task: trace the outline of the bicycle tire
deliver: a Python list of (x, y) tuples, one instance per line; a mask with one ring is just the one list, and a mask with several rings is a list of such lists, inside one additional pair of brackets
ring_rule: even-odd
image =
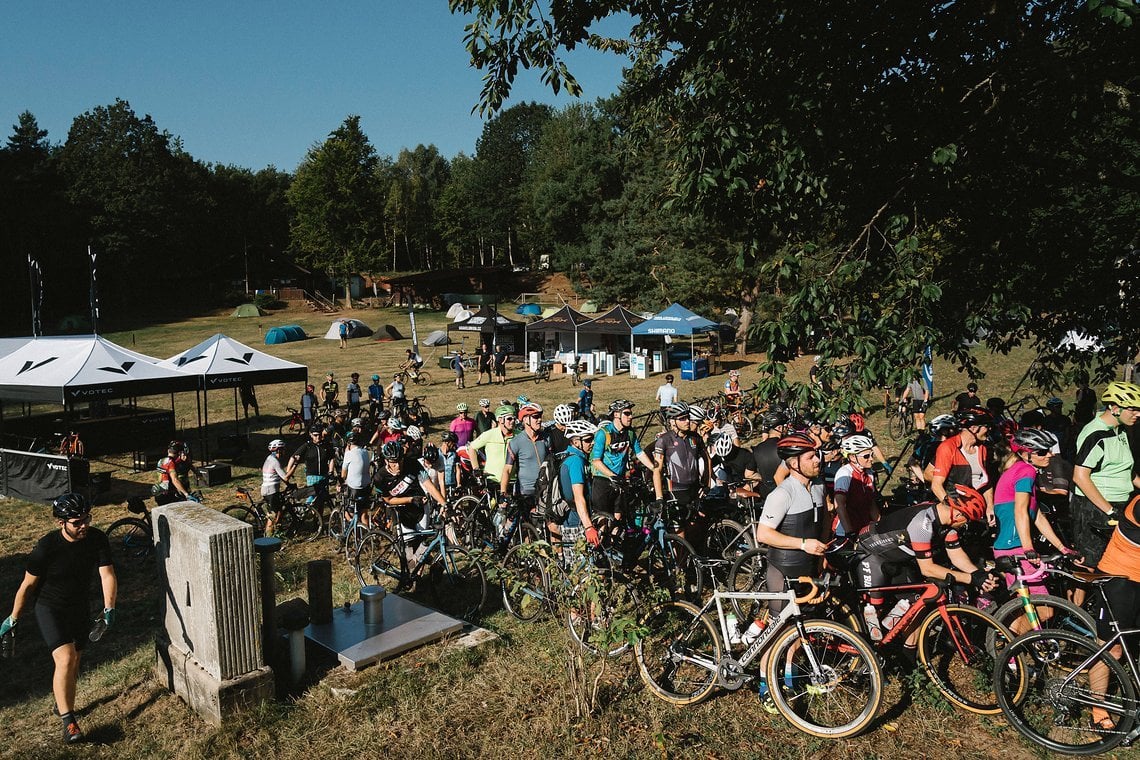
[(376, 585), (383, 587), (388, 593), (397, 593), (404, 590), (408, 584), (408, 568), (403, 545), (390, 535), (382, 531), (371, 531), (363, 537), (353, 553), (352, 564), (361, 586)]
[(222, 509), (223, 513), (244, 523), (251, 526), (254, 538), (262, 538), (265, 534), (265, 523), (257, 512), (249, 507), (239, 504), (235, 504)]
[(636, 597), (633, 593), (632, 586), (626, 579), (608, 568), (591, 566), (597, 583), (592, 587), (585, 585), (573, 590), (574, 599), (570, 604), (565, 616), (565, 623), (571, 636), (583, 650), (595, 656), (618, 657), (626, 653), (632, 644), (627, 640), (614, 638), (613, 623), (627, 613), (632, 614), (637, 605)]
[[(1072, 755), (1093, 755), (1109, 751), (1120, 744), (1135, 725), (1137, 711), (1140, 707), (1135, 685), (1125, 668), (1106, 651), (1095, 659), (1108, 669), (1108, 686), (1103, 693), (1094, 693), (1088, 685), (1089, 668), (1076, 670), (1100, 648), (1099, 643), (1072, 632), (1060, 630), (1031, 631), (1018, 639), (1008, 648), (1006, 664), (995, 669), (993, 686), (1001, 711), (1010, 724), (1025, 738), (1051, 751)], [(1106, 710), (1117, 724), (1112, 732), (1092, 728), (1090, 699), (1098, 695), (1109, 697), (1115, 708)], [(1023, 694), (1012, 693), (1017, 685), (1014, 670), (1023, 671), (1029, 669), (1029, 686)], [(1069, 683), (1065, 683), (1075, 671), (1077, 676)]]
[(426, 386), (432, 384), (432, 377), (427, 371), (420, 370), (414, 380), (414, 384), (418, 386)]
[[(1051, 595), (1032, 594), (1029, 601), (1037, 610), (1041, 630), (1068, 630), (1090, 638), (1096, 638), (1097, 631), (1096, 624), (1088, 612), (1066, 599)], [(1015, 621), (1025, 617), (1023, 605), (1020, 598), (1016, 596), (999, 607), (991, 614), (997, 621), (1008, 628), (1015, 637), (1028, 631), (1015, 632), (1013, 625)], [(1041, 610), (1046, 609), (1052, 613), (1043, 617)], [(992, 642), (987, 640), (987, 648), (993, 649)]]
[[(977, 714), (992, 715), (1000, 712), (992, 687), (992, 675), (997, 664), (1013, 637), (1010, 631), (985, 612), (967, 605), (948, 604), (943, 607), (935, 607), (923, 620), (918, 629), (918, 657), (932, 682), (948, 701), (963, 710)], [(1022, 672), (1020, 690), (1025, 688), (1024, 670)], [(995, 631), (997, 636), (990, 636), (989, 631)]]
[(723, 517), (709, 527), (705, 537), (707, 559), (717, 561), (712, 570), (714, 583), (722, 581), (726, 582), (737, 559), (755, 548), (755, 541), (753, 532), (737, 521)]
[(424, 571), (428, 580), (434, 608), (452, 617), (470, 619), (478, 615), (486, 602), (486, 577), (481, 565), (471, 553), (459, 546), (446, 546), (443, 551), (433, 550)]
[(303, 503), (287, 503), (281, 514), (280, 522), (275, 532), (283, 538), (304, 542), (312, 541), (321, 536), (324, 531), (324, 522), (319, 512), (311, 506)]
[(529, 622), (537, 619), (549, 608), (549, 578), (543, 560), (529, 547), (514, 546), (507, 553), (502, 561), (503, 575), (500, 579), (500, 586), (504, 608), (514, 617), (525, 622)]
[(292, 418), (290, 418), (281, 423), (277, 429), (279, 437), (285, 437), (304, 434), (304, 425), (299, 423), (295, 424)]
[(888, 434), (892, 440), (898, 440), (906, 436), (906, 421), (908, 418), (908, 413), (901, 413), (896, 410), (888, 419)]
[(753, 436), (754, 432), (753, 422), (746, 413), (741, 412), (739, 420), (733, 420), (732, 423), (737, 432), (737, 437), (741, 440), (748, 440)]
[(768, 659), (767, 676), (771, 697), (780, 713), (793, 727), (812, 736), (835, 739), (853, 736), (863, 731), (875, 717), (883, 700), (883, 676), (879, 662), (871, 646), (858, 634), (835, 622), (815, 619), (803, 621), (802, 626), (790, 626), (780, 633), (772, 643)]
[(464, 496), (456, 501), (454, 507), (463, 517), (461, 528), (459, 534), (465, 548), (473, 550), (487, 549), (493, 547), (494, 543), (495, 531), (486, 503), (480, 497), (472, 496)]
[(333, 544), (335, 550), (339, 551), (344, 550), (347, 545), (347, 538), (346, 533), (349, 522), (346, 518), (343, 507), (338, 506), (331, 510), (326, 519), (326, 534), (330, 539)]
[(670, 704), (682, 706), (698, 703), (709, 696), (717, 685), (717, 674), (722, 656), (722, 643), (713, 622), (695, 606), (687, 602), (674, 600), (657, 606), (641, 619), (641, 626), (645, 634), (634, 643), (634, 654), (642, 680), (651, 693)]
[(114, 521), (105, 531), (110, 547), (112, 559), (117, 572), (129, 572), (140, 568), (153, 558), (153, 537), (150, 526), (145, 520), (129, 517)]
[(649, 550), (648, 561), (650, 583), (655, 587), (667, 590), (672, 598), (694, 601), (701, 599), (704, 587), (703, 572), (697, 560), (698, 556), (693, 547), (683, 538), (674, 534), (664, 534), (664, 546), (654, 543)]
[[(766, 590), (767, 546), (760, 546), (737, 557), (729, 573), (727, 587), (729, 591), (740, 592), (757, 592)], [(731, 603), (738, 620), (745, 623), (758, 618), (765, 614), (763, 601), (751, 599), (739, 599), (733, 598)]]

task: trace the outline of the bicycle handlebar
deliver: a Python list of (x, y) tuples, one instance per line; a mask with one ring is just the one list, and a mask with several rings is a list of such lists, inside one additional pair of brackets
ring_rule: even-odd
[(830, 575), (826, 575), (818, 579), (807, 576), (800, 576), (793, 582), (801, 584), (811, 586), (811, 591), (807, 594), (803, 596), (798, 596), (794, 599), (797, 604), (808, 605), (817, 604), (823, 601), (827, 596), (832, 583)]

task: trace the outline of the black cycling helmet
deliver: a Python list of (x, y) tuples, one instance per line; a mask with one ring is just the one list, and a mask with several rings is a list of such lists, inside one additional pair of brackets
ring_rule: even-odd
[(790, 459), (811, 451), (815, 451), (819, 448), (816, 442), (811, 436), (803, 433), (795, 432), (780, 438), (777, 443), (777, 450), (778, 456), (782, 459)]
[(425, 443), (422, 450), (422, 455), (424, 459), (432, 463), (435, 463), (439, 456), (439, 451), (437, 445), (430, 443)]
[(760, 420), (760, 426), (763, 431), (769, 431), (786, 424), (787, 418), (785, 414), (780, 410), (770, 410), (761, 415)]
[(171, 440), (168, 445), (168, 452), (181, 452), (185, 450), (185, 444), (181, 441), (175, 440)]
[(382, 458), (388, 461), (399, 461), (403, 459), (404, 455), (404, 449), (397, 440), (385, 442), (381, 448), (381, 454)]
[(608, 408), (611, 415), (627, 410), (631, 409), (635, 406), (634, 402), (624, 399), (619, 399), (612, 401)]
[(453, 432), (449, 430), (442, 432), (440, 437), (442, 442), (457, 443), (458, 439), (457, 435)]
[(960, 427), (985, 426), (993, 426), (993, 418), (989, 411), (982, 407), (972, 407), (972, 408), (957, 412), (956, 417), (959, 423)]
[(848, 421), (836, 422), (832, 429), (832, 436), (836, 439), (841, 439), (854, 433), (854, 429)]
[(71, 520), (81, 518), (90, 514), (91, 508), (87, 498), (82, 493), (70, 492), (61, 495), (54, 499), (52, 505), (52, 510), (54, 517), (60, 520)]

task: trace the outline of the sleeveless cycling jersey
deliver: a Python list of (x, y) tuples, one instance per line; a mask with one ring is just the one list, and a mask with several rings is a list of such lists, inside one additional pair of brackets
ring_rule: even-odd
[(942, 525), (938, 517), (936, 504), (927, 503), (896, 510), (871, 524), (860, 540), (860, 548), (871, 553), (906, 558), (917, 558), (928, 559), (933, 556), (935, 543), (941, 543), (948, 548), (958, 547), (958, 535), (955, 529)]
[[(786, 536), (805, 539), (819, 537), (823, 508), (813, 498), (808, 489), (793, 477), (787, 477), (767, 498), (758, 522), (769, 527)], [(797, 568), (816, 563), (814, 557), (798, 549), (784, 549), (769, 547), (768, 560), (786, 574), (797, 572)]]

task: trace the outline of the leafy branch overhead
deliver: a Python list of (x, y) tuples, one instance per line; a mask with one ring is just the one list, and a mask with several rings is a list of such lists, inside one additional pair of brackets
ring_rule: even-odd
[[(669, 180), (661, 204), (699, 215), (723, 243), (713, 260), (738, 274), (745, 323), (767, 354), (771, 390), (785, 386), (781, 364), (803, 349), (822, 354), (825, 373), (846, 377), (853, 394), (907, 379), (918, 367), (926, 345), (976, 374), (967, 343), (981, 337), (997, 352), (1031, 342), (1043, 358), (1036, 366), (1043, 385), (1059, 383), (1062, 367), (1095, 364), (1102, 374), (1137, 353), (1140, 323), (1125, 316), (1134, 308), (1140, 186), (1135, 97), (1140, 63), (1133, 24), (1137, 7), (1129, 0), (992, 5), (879, 2), (851, 4), (656, 2), (633, 0), (508, 0), (486, 2), (451, 0), (452, 11), (470, 15), (464, 44), (485, 78), (476, 109), (491, 114), (502, 106), (521, 68), (535, 68), (552, 87), (577, 87), (559, 54), (590, 41), (593, 23), (620, 13), (633, 18), (629, 40), (592, 45), (632, 56), (616, 109), (631, 144), (660, 155)], [(1098, 336), (1107, 349), (1099, 354), (1066, 354), (1056, 346), (1071, 329)]]

